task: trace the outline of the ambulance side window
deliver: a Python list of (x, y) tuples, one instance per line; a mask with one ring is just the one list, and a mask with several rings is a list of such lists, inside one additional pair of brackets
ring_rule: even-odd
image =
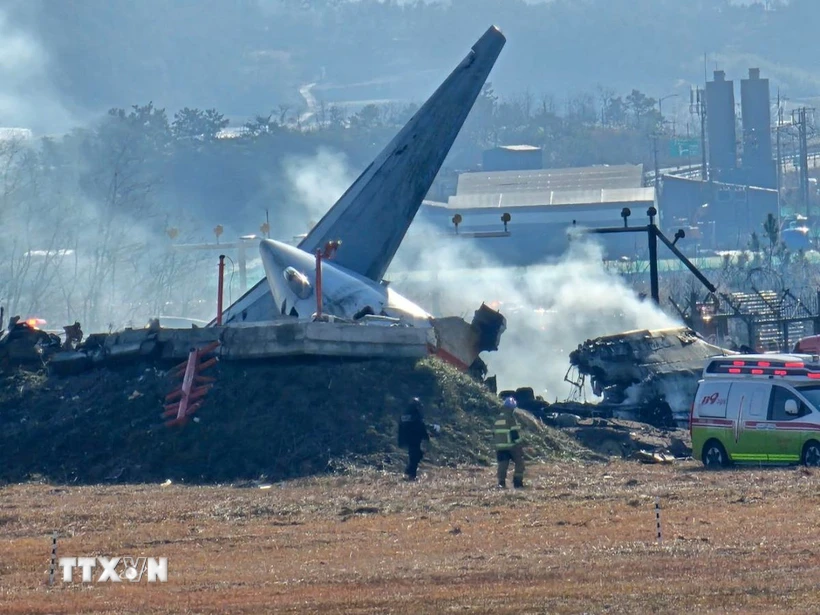
[[(773, 421), (788, 421), (796, 419), (810, 413), (810, 409), (792, 392), (780, 386), (774, 386), (772, 392), (769, 407), (768, 420)], [(785, 404), (788, 399), (792, 399), (797, 402), (799, 410), (796, 415), (787, 414), (785, 410)]]

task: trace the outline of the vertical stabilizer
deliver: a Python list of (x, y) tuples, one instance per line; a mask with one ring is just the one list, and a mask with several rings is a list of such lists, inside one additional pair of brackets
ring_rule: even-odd
[(505, 38), (497, 28), (491, 27), (478, 41), (467, 56), (310, 232), (298, 247), (311, 252), (331, 240), (342, 239), (342, 244), (333, 262), (377, 282), (385, 273), (485, 82), (505, 42)]
[[(490, 27), (456, 68), (402, 129), (348, 189), (298, 246), (310, 253), (331, 240), (341, 240), (342, 244), (333, 260), (337, 264), (376, 282), (383, 277), (486, 80), (506, 41), (497, 27)], [(223, 320), (227, 323), (237, 320), (254, 321), (274, 318), (278, 313), (263, 279), (226, 311)]]

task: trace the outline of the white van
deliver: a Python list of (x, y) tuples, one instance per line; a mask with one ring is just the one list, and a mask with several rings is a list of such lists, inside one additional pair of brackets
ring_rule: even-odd
[(813, 355), (781, 354), (716, 356), (707, 362), (692, 407), (690, 421), (693, 455), (708, 468), (725, 467), (735, 462), (770, 463), (800, 463), (820, 467), (820, 357)]

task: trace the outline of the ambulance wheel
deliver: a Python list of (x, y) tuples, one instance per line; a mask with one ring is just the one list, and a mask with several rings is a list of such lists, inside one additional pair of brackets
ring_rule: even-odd
[(811, 440), (805, 444), (802, 456), (802, 463), (806, 466), (811, 466), (815, 467), (820, 466), (820, 443), (814, 440)]
[(729, 458), (722, 444), (716, 440), (709, 440), (704, 446), (702, 454), (702, 461), (706, 469), (714, 470), (724, 468), (729, 465)]

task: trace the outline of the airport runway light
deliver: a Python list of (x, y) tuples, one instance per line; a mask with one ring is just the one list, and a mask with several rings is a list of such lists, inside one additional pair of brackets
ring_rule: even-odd
[[(624, 227), (586, 228), (585, 232), (597, 234), (642, 233), (646, 233), (648, 240), (648, 248), (651, 297), (656, 304), (660, 304), (659, 293), (657, 246), (659, 238), (673, 253), (707, 288), (712, 294), (718, 290), (674, 245), (677, 240), (684, 238), (685, 234), (682, 229), (677, 231), (674, 242), (667, 239), (654, 222), (658, 212), (653, 205), (646, 210), (649, 217), (649, 224), (645, 226), (627, 227), (627, 219), (631, 214), (630, 210), (626, 207), (622, 209), (621, 214), (624, 219)], [(577, 222), (573, 220), (573, 228)]]
[(507, 232), (508, 230), (508, 224), (511, 220), (511, 216), (508, 212), (504, 212), (501, 217), (501, 221), (503, 222), (504, 227), (504, 231)]
[(224, 230), (223, 226), (222, 225), (218, 225), (213, 229), (214, 235), (215, 233), (217, 244), (219, 241), (219, 237), (223, 234)]
[(461, 223), (463, 219), (461, 215), (457, 213), (453, 216), (452, 221), (455, 227), (455, 231), (457, 235), (458, 233), (458, 227), (460, 223)]

